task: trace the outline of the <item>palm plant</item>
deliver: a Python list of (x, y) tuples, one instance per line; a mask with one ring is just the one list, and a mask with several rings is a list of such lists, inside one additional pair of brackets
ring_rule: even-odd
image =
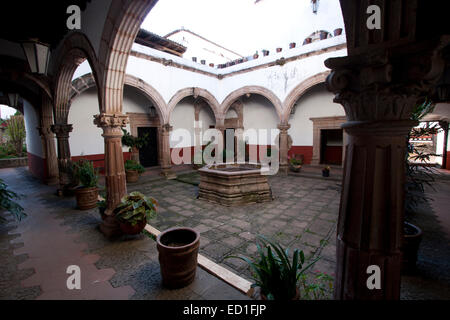
[[(17, 220), (21, 221), (26, 215), (23, 208), (18, 203), (14, 201), (20, 199), (20, 196), (14, 192), (8, 189), (8, 187), (4, 181), (0, 178), (0, 209), (6, 210), (6, 211), (11, 213)], [(0, 216), (0, 222), (4, 222), (6, 220)]]
[(259, 287), (262, 294), (269, 300), (292, 300), (298, 298), (298, 285), (302, 275), (318, 261), (318, 259), (311, 262), (305, 267), (305, 256), (303, 251), (296, 249), (293, 254), (292, 263), (289, 257), (289, 249), (285, 249), (279, 244), (274, 243), (263, 236), (258, 236), (260, 243), (257, 243), (257, 247), (259, 256), (254, 262), (245, 257), (230, 256), (226, 258), (237, 258), (247, 262), (253, 271), (253, 277), (255, 282), (252, 287)]

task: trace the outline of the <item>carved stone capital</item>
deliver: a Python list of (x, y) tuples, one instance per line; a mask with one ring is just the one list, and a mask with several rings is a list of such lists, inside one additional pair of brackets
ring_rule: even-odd
[(94, 124), (101, 128), (110, 127), (117, 127), (121, 128), (126, 126), (129, 122), (129, 118), (127, 115), (119, 114), (106, 114), (102, 113), (104, 114), (96, 115), (94, 117)]
[(50, 127), (37, 127), (37, 129), (39, 133), (40, 136), (46, 138), (50, 138), (54, 137), (54, 133), (52, 132), (52, 128)]
[(173, 126), (170, 125), (170, 124), (166, 124), (162, 126), (162, 133), (164, 134), (168, 134), (173, 130)]
[(73, 125), (71, 124), (56, 124), (51, 126), (51, 131), (56, 134), (57, 137), (60, 138), (68, 138), (70, 133), (73, 131)]

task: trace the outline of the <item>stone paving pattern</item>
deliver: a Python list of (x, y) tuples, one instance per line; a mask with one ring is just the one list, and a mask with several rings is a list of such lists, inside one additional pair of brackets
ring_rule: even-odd
[[(228, 285), (199, 268), (195, 282), (186, 288), (179, 290), (168, 290), (162, 287), (156, 243), (147, 236), (141, 235), (134, 237), (125, 236), (112, 241), (105, 238), (98, 230), (101, 219), (97, 209), (86, 211), (75, 210), (75, 198), (57, 198), (54, 188), (44, 186), (29, 176), (24, 169), (0, 170), (0, 175), (15, 191), (26, 195), (21, 202), (29, 216), (22, 222), (11, 221), (7, 224), (0, 225), (0, 243), (2, 263), (0, 267), (0, 300), (30, 300), (35, 299), (52, 300), (59, 299), (121, 300), (125, 299), (152, 300), (243, 300), (250, 299)], [(68, 276), (64, 273), (69, 265), (80, 265), (82, 273), (82, 291), (70, 291), (65, 287)]]
[(257, 251), (255, 243), (257, 235), (264, 235), (290, 248), (303, 250), (308, 258), (321, 255), (321, 259), (312, 270), (333, 274), (336, 260), (335, 231), (339, 208), (340, 183), (323, 179), (316, 179), (282, 175), (270, 177), (269, 180), (275, 199), (272, 203), (257, 204), (231, 208), (220, 206), (197, 198), (199, 188), (195, 185), (198, 178), (191, 174), (180, 178), (180, 180), (193, 182), (192, 184), (184, 183), (174, 180), (167, 181), (163, 180), (136, 184), (128, 186), (129, 191), (140, 191), (159, 200), (158, 217), (149, 222), (156, 228), (162, 231), (175, 226), (191, 227), (201, 233), (201, 253), (243, 277), (251, 281), (251, 273), (246, 263), (238, 259), (224, 259), (230, 255), (241, 255), (255, 258)]

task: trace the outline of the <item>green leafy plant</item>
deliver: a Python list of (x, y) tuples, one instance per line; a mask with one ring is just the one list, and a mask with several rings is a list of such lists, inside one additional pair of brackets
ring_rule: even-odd
[(303, 161), (300, 159), (292, 158), (290, 161), (291, 165), (296, 166), (301, 166), (303, 165)]
[(147, 222), (156, 216), (156, 207), (158, 203), (155, 199), (146, 196), (139, 192), (134, 192), (122, 198), (121, 202), (115, 209), (113, 213), (117, 219), (121, 222), (125, 223), (129, 223), (133, 226), (135, 226), (139, 223), (146, 221)]
[(79, 161), (72, 164), (73, 175), (74, 175), (76, 179), (80, 182), (81, 186), (85, 188), (93, 188), (97, 187), (98, 181), (98, 172), (94, 168), (92, 162), (84, 159)]
[(20, 157), (23, 155), (23, 148), (24, 142), (26, 135), (25, 123), (23, 115), (16, 115), (11, 117), (7, 122), (7, 127), (6, 131), (9, 137), (10, 141), (14, 146), (16, 155)]
[(302, 274), (300, 278), (301, 296), (301, 300), (327, 300), (332, 298), (334, 278), (326, 273), (319, 272), (317, 271), (313, 277), (313, 281), (308, 281), (308, 277), (306, 274)]
[(141, 174), (145, 172), (145, 169), (141, 164), (134, 160), (127, 160), (125, 163), (125, 170), (128, 171), (138, 171), (139, 174)]
[(124, 129), (122, 129), (123, 133), (122, 142), (123, 145), (128, 147), (131, 149), (128, 151), (132, 152), (132, 148), (140, 149), (148, 145), (149, 141), (149, 135), (148, 133), (141, 137), (135, 137), (133, 136), (128, 132)]
[[(5, 210), (10, 213), (19, 221), (20, 221), (27, 216), (24, 211), (23, 207), (13, 200), (19, 200), (20, 196), (16, 193), (8, 189), (7, 184), (0, 178), (0, 209)], [(4, 222), (6, 220), (0, 216), (0, 222)]]
[[(425, 195), (425, 186), (433, 187), (432, 183), (435, 181), (434, 177), (435, 173), (434, 169), (428, 165), (432, 156), (439, 156), (436, 154), (428, 151), (425, 145), (419, 144), (415, 144), (411, 142), (425, 136), (432, 136), (438, 134), (440, 130), (439, 125), (433, 125), (424, 127), (412, 129), (408, 136), (406, 157), (405, 161), (406, 169), (406, 179), (405, 210), (407, 214), (414, 212), (419, 205), (426, 202), (431, 199)], [(426, 115), (433, 112), (435, 105), (427, 99), (423, 103), (416, 105), (410, 118), (415, 121), (422, 121)]]
[(238, 258), (248, 263), (253, 272), (254, 283), (252, 287), (259, 287), (262, 295), (266, 296), (268, 300), (291, 300), (297, 297), (298, 287), (299, 281), (302, 275), (318, 261), (317, 259), (304, 266), (306, 262), (304, 252), (298, 249), (294, 251), (292, 261), (289, 259), (289, 249), (285, 249), (279, 244), (274, 243), (263, 236), (258, 236), (259, 240), (257, 246), (259, 257), (253, 261), (245, 257), (230, 256), (226, 258)]

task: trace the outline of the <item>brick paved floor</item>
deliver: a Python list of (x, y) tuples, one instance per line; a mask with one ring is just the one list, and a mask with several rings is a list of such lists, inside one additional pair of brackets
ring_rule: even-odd
[(175, 226), (184, 226), (191, 227), (201, 233), (201, 253), (227, 268), (250, 280), (251, 274), (246, 262), (236, 259), (224, 259), (230, 255), (239, 255), (254, 257), (257, 251), (255, 243), (256, 235), (263, 235), (293, 249), (302, 249), (308, 257), (322, 257), (313, 270), (330, 274), (334, 272), (336, 258), (335, 231), (339, 207), (340, 183), (323, 179), (316, 179), (293, 176), (276, 176), (268, 178), (275, 198), (272, 203), (257, 204), (231, 208), (224, 207), (202, 200), (197, 200), (198, 188), (196, 184), (199, 178), (192, 175), (182, 176), (180, 180), (194, 182), (192, 184), (175, 181), (167, 181), (161, 180), (135, 184), (128, 186), (129, 191), (140, 191), (159, 200), (159, 216), (150, 222), (153, 226), (162, 231)]
[[(132, 237), (125, 236), (113, 241), (107, 240), (97, 229), (101, 220), (97, 209), (83, 211), (75, 210), (75, 198), (58, 198), (55, 194), (55, 188), (42, 185), (28, 174), (24, 168), (0, 170), (0, 178), (4, 179), (11, 189), (25, 196), (20, 202), (29, 216), (20, 223), (11, 220), (6, 224), (0, 224), (0, 300), (30, 300), (34, 299), (55, 300), (77, 299), (112, 300), (123, 299), (158, 300), (245, 300), (247, 297), (215, 277), (198, 268), (195, 282), (186, 288), (178, 290), (168, 290), (162, 287), (156, 244), (153, 240), (143, 235)], [(82, 291), (68, 291), (66, 285), (67, 276), (66, 271), (69, 265), (79, 265), (82, 273)]]

